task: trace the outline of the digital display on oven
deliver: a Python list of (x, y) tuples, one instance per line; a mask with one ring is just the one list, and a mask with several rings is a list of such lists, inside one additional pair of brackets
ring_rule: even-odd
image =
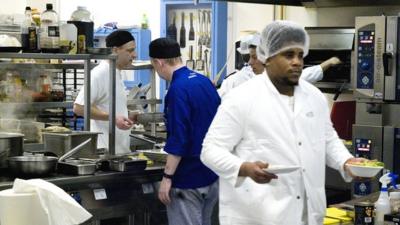
[(362, 157), (370, 159), (372, 147), (372, 140), (370, 139), (356, 138), (355, 141), (355, 151), (356, 157)]

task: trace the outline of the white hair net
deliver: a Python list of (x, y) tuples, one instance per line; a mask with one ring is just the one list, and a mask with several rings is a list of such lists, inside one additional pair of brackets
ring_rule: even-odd
[(309, 37), (304, 28), (296, 23), (289, 21), (276, 20), (266, 26), (262, 32), (261, 37), (261, 42), (257, 49), (257, 56), (260, 61), (264, 63), (267, 59), (288, 49), (294, 47), (303, 49), (304, 53), (303, 58), (308, 54), (309, 44)]
[(240, 43), (240, 47), (238, 48), (237, 49), (238, 52), (243, 55), (244, 54), (249, 54), (249, 49), (250, 45), (257, 46), (259, 45), (261, 41), (261, 37), (259, 33), (254, 33), (256, 34), (247, 35), (241, 38)]

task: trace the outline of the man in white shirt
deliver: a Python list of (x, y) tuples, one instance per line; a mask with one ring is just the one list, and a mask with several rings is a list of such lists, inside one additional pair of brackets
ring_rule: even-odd
[[(128, 118), (127, 99), (121, 73), (121, 69), (125, 68), (132, 63), (132, 60), (136, 58), (136, 46), (134, 38), (128, 31), (118, 30), (110, 34), (106, 39), (106, 47), (112, 47), (113, 53), (117, 54), (116, 65), (116, 111), (116, 124), (115, 147), (115, 153), (118, 154), (130, 153), (130, 136), (129, 138), (130, 129), (134, 122), (134, 118)], [(108, 61), (101, 61), (91, 72), (91, 90), (90, 101), (91, 107), (91, 131), (101, 132), (98, 138), (98, 148), (108, 148), (109, 118), (109, 90), (109, 65)], [(82, 87), (74, 103), (74, 113), (83, 117), (84, 111), (84, 89)]]
[(338, 170), (346, 181), (352, 180), (346, 164), (350, 162), (363, 161), (364, 159), (353, 157), (339, 138), (331, 123), (327, 101), (323, 94), (314, 86), (300, 78), (303, 66), (303, 57), (308, 53), (308, 36), (303, 27), (288, 21), (274, 21), (263, 30), (260, 44), (257, 49), (258, 58), (265, 64), (266, 71), (231, 91), (222, 102), (204, 140), (201, 155), (202, 162), (220, 176), (219, 216), (221, 225), (322, 225), (326, 209), (325, 186), (325, 165)]
[[(229, 76), (223, 81), (221, 86), (218, 90), (218, 92), (222, 98), (232, 89), (238, 86), (248, 80), (258, 75), (263, 73), (265, 68), (264, 63), (257, 58), (256, 48), (260, 43), (260, 36), (259, 32), (254, 34), (245, 36), (241, 39), (240, 47), (237, 49), (242, 56), (244, 60), (249, 59), (242, 69), (236, 72)], [(323, 72), (332, 66), (338, 65), (341, 61), (336, 57), (332, 57), (319, 65), (311, 66), (306, 68), (302, 71), (301, 78), (311, 83), (314, 83), (321, 80), (323, 77)]]

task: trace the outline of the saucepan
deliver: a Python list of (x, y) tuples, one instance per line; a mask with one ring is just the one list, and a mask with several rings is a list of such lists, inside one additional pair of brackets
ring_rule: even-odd
[[(8, 158), (8, 166), (12, 173), (19, 176), (30, 177), (43, 177), (49, 175), (54, 172), (55, 172), (57, 163), (59, 158), (53, 156), (33, 155), (25, 155), (23, 156), (16, 156)], [(67, 158), (72, 155), (78, 151), (88, 143), (92, 140), (90, 138), (72, 149), (66, 154), (59, 159)]]

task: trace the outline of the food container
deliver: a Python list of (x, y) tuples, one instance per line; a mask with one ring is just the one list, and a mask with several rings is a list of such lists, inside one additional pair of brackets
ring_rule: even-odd
[(370, 202), (359, 202), (354, 205), (355, 214), (354, 225), (373, 225), (374, 223), (374, 204)]
[(146, 160), (133, 158), (118, 158), (116, 159), (111, 159), (109, 162), (110, 170), (123, 172), (132, 171), (142, 171), (146, 168), (147, 162)]
[(81, 131), (75, 131), (68, 133), (59, 133), (43, 132), (42, 134), (43, 136), (44, 148), (46, 152), (51, 152), (60, 157), (72, 149), (90, 138), (92, 139), (89, 144), (85, 145), (79, 153), (74, 157), (83, 158), (91, 158), (93, 159), (98, 158), (97, 149), (97, 140), (99, 132)]
[(387, 225), (399, 225), (400, 223), (400, 214), (396, 213), (397, 214), (393, 214), (385, 215), (384, 218), (384, 224)]
[(58, 162), (57, 169), (58, 172), (60, 173), (72, 175), (87, 175), (94, 174), (97, 168), (97, 165), (95, 161), (79, 159), (68, 159), (62, 162)]
[(164, 114), (159, 112), (153, 112), (151, 113), (146, 113), (138, 114), (137, 117), (137, 122), (141, 124), (156, 123), (163, 122), (164, 120)]
[(8, 166), (7, 161), (8, 157), (13, 156), (18, 156), (23, 154), (23, 141), (24, 135), (20, 133), (19, 133), (0, 132), (0, 168), (5, 168)]

